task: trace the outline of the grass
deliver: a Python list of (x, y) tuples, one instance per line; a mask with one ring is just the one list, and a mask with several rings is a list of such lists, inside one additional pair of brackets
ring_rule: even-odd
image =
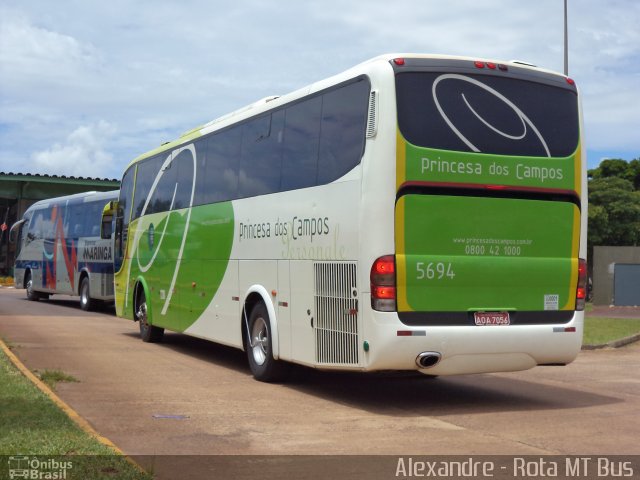
[(14, 285), (14, 281), (13, 277), (6, 277), (0, 276), (0, 286), (12, 286)]
[[(117, 479), (127, 480), (152, 479), (150, 475), (142, 472), (115, 451), (99, 442), (80, 428), (42, 392), (17, 370), (1, 349), (0, 352), (0, 456), (36, 456), (41, 461), (55, 456), (58, 461), (71, 462), (72, 467), (66, 471), (69, 479)], [(69, 376), (61, 372), (43, 372), (42, 376), (57, 380), (49, 381), (68, 381)], [(6, 463), (0, 464), (0, 478), (6, 478)]]
[(34, 372), (43, 382), (53, 390), (55, 390), (56, 384), (59, 382), (78, 382), (78, 380), (74, 377), (65, 373), (60, 370), (46, 370), (42, 372), (34, 371)]
[(586, 317), (584, 331), (583, 344), (590, 345), (600, 345), (631, 336), (640, 332), (640, 319), (620, 319), (612, 318)]

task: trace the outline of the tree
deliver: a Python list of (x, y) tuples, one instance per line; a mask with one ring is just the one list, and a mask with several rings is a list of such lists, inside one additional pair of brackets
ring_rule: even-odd
[(630, 180), (634, 185), (635, 190), (640, 191), (640, 159), (635, 159), (629, 162), (629, 169), (626, 178)]
[(640, 159), (636, 159), (629, 162), (618, 159), (609, 159), (601, 162), (598, 168), (588, 171), (589, 183), (589, 231), (588, 242), (590, 253), (594, 245), (628, 246), (640, 244)]
[(588, 170), (588, 178), (591, 180), (611, 177), (622, 178), (628, 180), (632, 183), (635, 190), (640, 190), (640, 158), (628, 162), (621, 159), (609, 159), (603, 160), (597, 168)]
[(595, 179), (611, 177), (625, 178), (628, 170), (629, 170), (629, 164), (627, 161), (620, 159), (604, 159), (596, 169), (589, 170), (588, 174), (590, 178), (594, 178)]

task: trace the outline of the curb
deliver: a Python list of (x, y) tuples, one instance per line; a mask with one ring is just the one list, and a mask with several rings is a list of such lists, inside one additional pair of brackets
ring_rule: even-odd
[(607, 348), (618, 348), (635, 342), (640, 341), (640, 333), (634, 335), (617, 340), (603, 344), (589, 345), (583, 345), (581, 350), (593, 350)]
[(0, 347), (14, 366), (58, 407), (82, 430), (100, 443), (112, 449), (117, 454), (123, 457), (128, 462), (142, 473), (148, 473), (138, 463), (126, 454), (109, 439), (99, 434), (83, 417), (64, 401), (60, 397), (29, 370), (7, 346), (1, 337), (0, 339)]

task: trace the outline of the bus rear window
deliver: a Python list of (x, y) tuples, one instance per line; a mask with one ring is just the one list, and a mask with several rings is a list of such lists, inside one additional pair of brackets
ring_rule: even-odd
[(414, 145), (436, 149), (504, 155), (546, 157), (566, 157), (574, 152), (578, 145), (579, 129), (577, 94), (571, 89), (525, 80), (484, 75), (431, 72), (407, 72), (396, 75), (398, 118), (400, 130), (405, 139)]

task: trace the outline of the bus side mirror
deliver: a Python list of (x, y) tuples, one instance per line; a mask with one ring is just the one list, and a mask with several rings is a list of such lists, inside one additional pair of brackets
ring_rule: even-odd
[(105, 205), (102, 213), (101, 230), (101, 239), (110, 239), (112, 235), (113, 227), (112, 229), (114, 212), (117, 210), (118, 202), (116, 201), (111, 201)]
[(21, 229), (25, 222), (25, 220), (24, 219), (15, 223), (11, 228), (9, 234), (9, 242), (13, 244), (17, 242), (20, 235)]

